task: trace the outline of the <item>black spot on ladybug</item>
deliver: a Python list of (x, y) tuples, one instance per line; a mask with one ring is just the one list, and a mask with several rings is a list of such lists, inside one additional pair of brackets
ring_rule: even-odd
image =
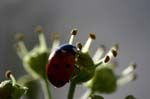
[(57, 64), (53, 64), (53, 68), (55, 69), (59, 69), (59, 65)]
[(69, 68), (72, 66), (70, 64), (66, 64), (66, 68), (70, 69)]

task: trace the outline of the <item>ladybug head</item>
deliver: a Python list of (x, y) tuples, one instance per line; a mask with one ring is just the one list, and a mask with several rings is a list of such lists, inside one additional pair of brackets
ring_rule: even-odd
[(77, 50), (76, 47), (70, 44), (64, 44), (60, 46), (56, 53), (58, 53), (62, 51), (63, 50), (70, 53), (75, 54), (76, 54)]

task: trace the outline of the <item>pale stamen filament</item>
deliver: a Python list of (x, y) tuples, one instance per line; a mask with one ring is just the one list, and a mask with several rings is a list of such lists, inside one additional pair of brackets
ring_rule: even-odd
[(60, 44), (59, 35), (56, 33), (52, 33), (51, 38), (52, 36), (53, 41), (51, 51), (52, 51), (56, 50), (59, 46)]
[(88, 51), (93, 40), (97, 38), (96, 37), (94, 33), (90, 33), (89, 36), (88, 40), (87, 41), (83, 47), (82, 50), (83, 53), (89, 52)]
[(77, 33), (77, 29), (76, 28), (71, 31), (71, 36), (69, 40), (69, 44), (73, 44), (74, 38)]
[(105, 47), (103, 45), (99, 47), (96, 51), (92, 59), (93, 59), (94, 63), (95, 63), (101, 58), (104, 53), (105, 49)]
[(126, 69), (122, 71), (122, 75), (124, 76), (129, 74), (133, 72), (135, 70), (136, 66), (136, 64), (130, 64)]
[(136, 77), (135, 73), (130, 73), (130, 74), (125, 76), (121, 76), (117, 81), (117, 85), (121, 86), (126, 84), (136, 79)]
[(38, 35), (39, 39), (39, 45), (42, 50), (47, 50), (47, 47), (44, 35), (43, 34), (43, 30), (41, 26), (37, 26), (35, 30)]

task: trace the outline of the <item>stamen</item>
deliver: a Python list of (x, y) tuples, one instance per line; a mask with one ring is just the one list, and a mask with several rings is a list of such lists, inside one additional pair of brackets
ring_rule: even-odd
[(96, 37), (94, 33), (90, 33), (89, 36), (91, 39), (95, 40), (96, 38)]
[(130, 74), (125, 76), (121, 76), (117, 81), (117, 83), (119, 86), (124, 85), (136, 79), (137, 77), (138, 76), (134, 73), (130, 73)]
[(51, 36), (52, 39), (54, 40), (52, 46), (51, 51), (56, 50), (54, 49), (58, 48), (59, 44), (60, 46), (59, 35), (56, 33), (52, 33)]
[(15, 47), (18, 55), (21, 60), (24, 56), (25, 56), (21, 50), (20, 46), (17, 44), (16, 43)]
[(43, 29), (40, 25), (35, 28), (35, 32), (39, 34), (42, 33), (43, 33)]
[(20, 33), (16, 35), (15, 38), (17, 41), (22, 41), (24, 39), (24, 35), (21, 33)]
[(103, 45), (101, 45), (96, 51), (93, 57), (94, 64), (95, 63), (102, 57), (102, 56), (105, 50), (105, 46)]
[(39, 40), (40, 45), (39, 43), (41, 50), (47, 50), (47, 47), (44, 35), (43, 34), (43, 30), (41, 26), (37, 26), (35, 30), (38, 35), (39, 39)]
[(28, 52), (27, 48), (26, 47), (23, 40), (24, 38), (23, 34), (18, 34), (15, 36), (16, 40), (18, 40), (17, 46), (16, 47), (17, 51), (19, 51), (23, 56), (27, 54)]
[(95, 66), (98, 66), (103, 63), (106, 64), (110, 62), (114, 57), (116, 57), (118, 52), (117, 51), (119, 47), (117, 43), (116, 45), (113, 46), (108, 52), (105, 56), (105, 57), (99, 60), (95, 63)]
[(122, 76), (127, 75), (133, 72), (136, 68), (136, 64), (131, 64), (124, 70), (123, 69), (122, 75), (124, 75)]
[(82, 49), (83, 54), (84, 53), (88, 52), (90, 46), (93, 40), (97, 38), (96, 37), (94, 33), (90, 33), (89, 36), (88, 40), (87, 41)]
[(7, 70), (5, 73), (5, 77), (8, 79), (10, 79), (10, 75), (12, 74), (10, 70)]
[(104, 62), (107, 63), (109, 63), (113, 58), (117, 56), (118, 45), (114, 45), (108, 52), (104, 58)]
[(71, 36), (69, 40), (69, 44), (73, 44), (73, 42), (74, 38), (77, 33), (77, 29), (75, 28), (76, 29), (72, 29), (71, 34)]
[(106, 56), (104, 60), (105, 63), (108, 63), (110, 61), (110, 57), (108, 56)]
[(82, 48), (82, 46), (81, 42), (78, 42), (76, 45), (79, 50), (83, 49)]
[(59, 37), (58, 33), (51, 33), (50, 37), (51, 37), (52, 40), (59, 40), (60, 36)]
[(12, 74), (10, 70), (7, 70), (5, 74), (5, 77), (9, 79), (11, 79), (13, 87), (16, 83), (16, 79), (15, 78)]

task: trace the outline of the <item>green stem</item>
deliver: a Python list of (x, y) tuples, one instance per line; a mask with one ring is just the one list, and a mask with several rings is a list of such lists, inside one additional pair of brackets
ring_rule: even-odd
[(68, 95), (68, 99), (73, 99), (74, 94), (76, 86), (76, 83), (72, 81), (70, 84), (69, 92)]
[(51, 96), (51, 94), (48, 81), (49, 80), (45, 79), (41, 81), (41, 83), (43, 90), (45, 98), (46, 99), (52, 99)]

